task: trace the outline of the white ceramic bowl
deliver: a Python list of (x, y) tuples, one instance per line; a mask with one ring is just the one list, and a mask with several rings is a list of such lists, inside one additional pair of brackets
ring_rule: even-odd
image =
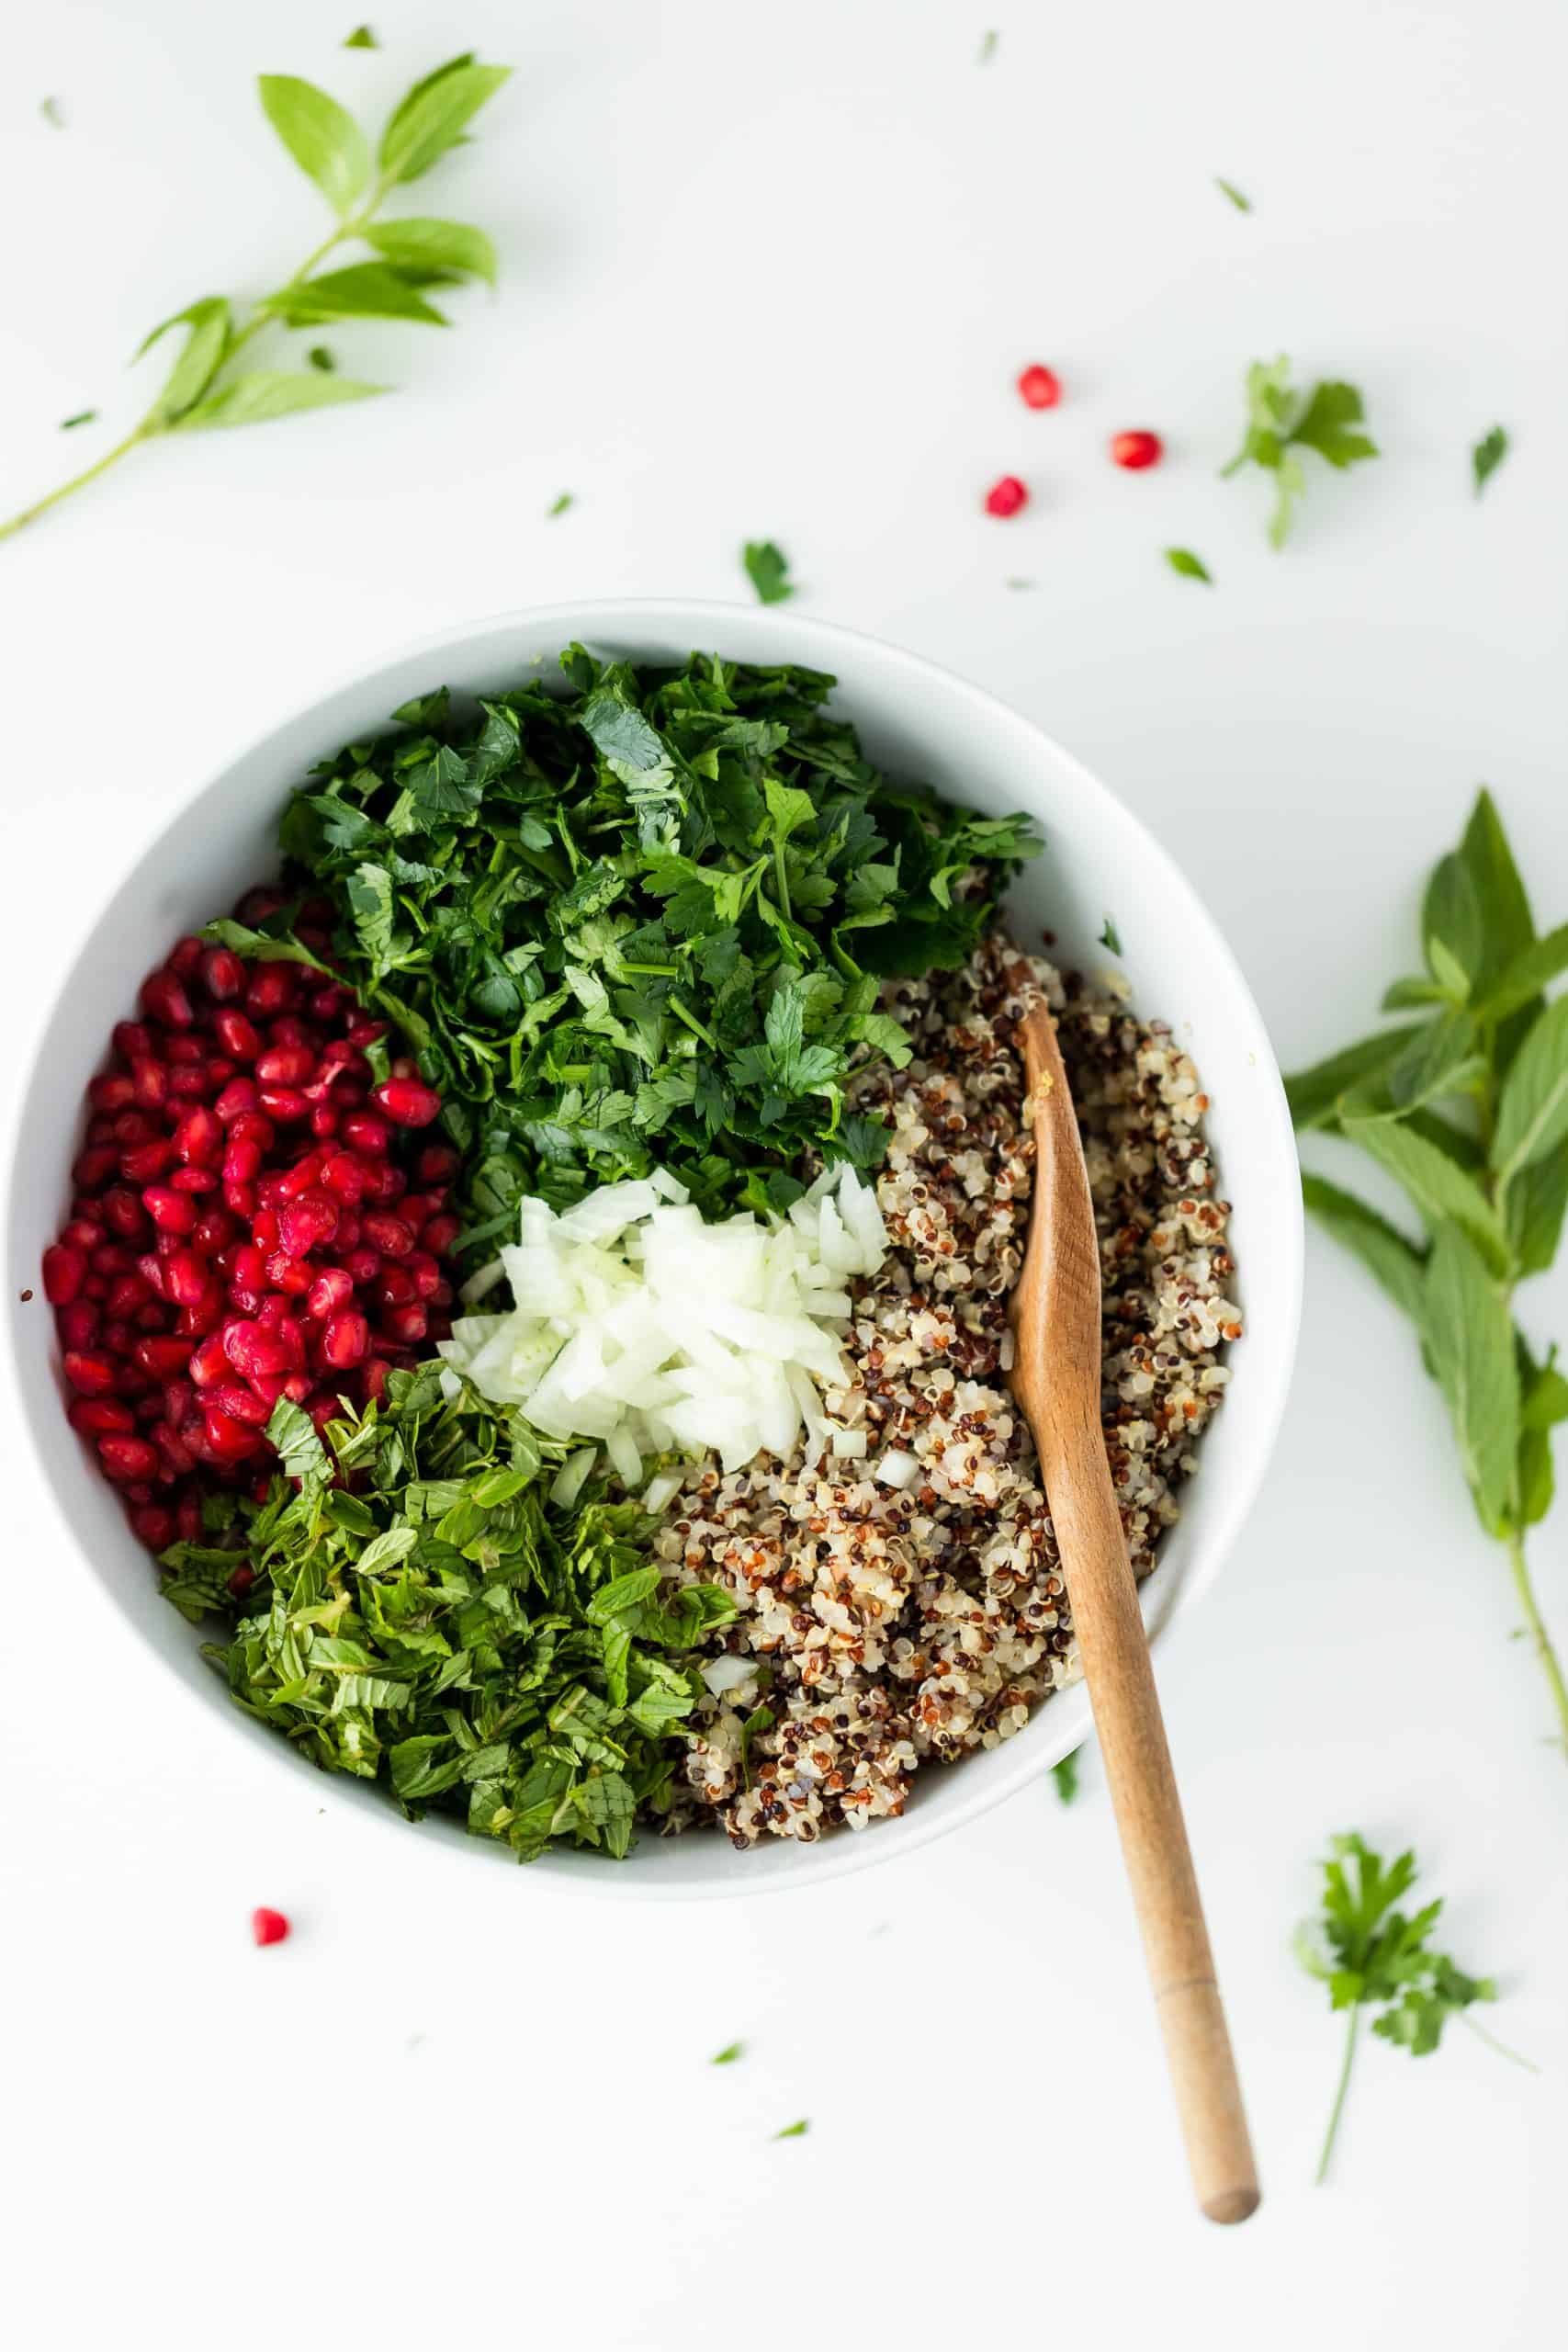
[[(1010, 904), (1021, 938), (1055, 932), (1058, 962), (1101, 969), (1109, 959), (1097, 942), (1108, 910), (1114, 918), (1139, 1008), (1168, 1022), (1196, 1059), (1213, 1106), (1208, 1121), (1225, 1195), (1235, 1203), (1233, 1238), (1247, 1329), (1230, 1355), (1234, 1378), (1157, 1567), (1144, 1588), (1145, 1615), (1155, 1632), (1204, 1592), (1235, 1541), (1264, 1474), (1284, 1408), (1296, 1337), (1303, 1250), (1297, 1159), (1279, 1074), (1260, 1018), (1235, 962), (1189, 881), (1115, 797), (1032, 723), (976, 688), (908, 652), (793, 614), (739, 606), (648, 602), (525, 611), (446, 631), (321, 694), (225, 766), (150, 847), (96, 917), (42, 1035), (19, 1121), (9, 1219), (12, 1334), (32, 1434), (83, 1564), (164, 1668), (283, 1770), (312, 1770), (283, 1740), (237, 1710), (198, 1652), (198, 1635), (165, 1602), (111, 1492), (64, 1419), (51, 1315), (17, 1303), (61, 1218), (83, 1122), (83, 1097), (115, 1021), (130, 1014), (140, 981), (179, 935), (201, 925), (276, 869), (274, 829), (287, 793), (316, 759), (383, 725), (396, 706), (443, 682), (460, 693), (504, 687), (578, 638), (600, 652), (638, 660), (682, 660), (694, 647), (763, 662), (802, 662), (837, 675), (836, 706), (856, 724), (874, 762), (992, 813), (1025, 809), (1043, 826), (1048, 853), (1026, 869)], [(518, 1888), (542, 1881), (623, 1897), (741, 1894), (800, 1885), (903, 1852), (964, 1823), (1033, 1780), (1084, 1738), (1090, 1718), (1082, 1685), (1055, 1697), (1004, 1747), (920, 1773), (906, 1815), (803, 1847), (778, 1840), (743, 1856), (713, 1836), (645, 1840), (618, 1866), (591, 1854), (550, 1853), (520, 1877), (506, 1850), (436, 1818), (408, 1826), (381, 1790), (341, 1775), (334, 1795), (394, 1835), (411, 1871), (437, 1842)]]

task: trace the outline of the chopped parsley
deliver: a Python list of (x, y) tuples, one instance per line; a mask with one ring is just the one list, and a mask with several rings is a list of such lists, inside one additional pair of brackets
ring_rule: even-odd
[(1063, 1804), (1073, 1803), (1078, 1792), (1078, 1770), (1081, 1749), (1074, 1749), (1056, 1762), (1051, 1769), (1058, 1798)]
[(74, 429), (96, 421), (99, 412), (94, 408), (77, 413), (62, 420), (59, 429), (63, 430)]
[(321, 345), (310, 346), (307, 354), (308, 364), (318, 372), (332, 373), (335, 371), (336, 364), (334, 356), (329, 347)]
[(744, 2054), (745, 2045), (743, 2041), (738, 2040), (727, 2045), (714, 2055), (709, 2063), (715, 2066), (725, 2066), (736, 2063)]
[(346, 49), (368, 50), (373, 51), (378, 49), (380, 45), (375, 33), (369, 25), (364, 24), (357, 28), (344, 40), (343, 46)]
[(810, 2129), (810, 2119), (801, 2119), (777, 2132), (773, 2136), (775, 2141), (788, 2140), (806, 2136)]
[(1253, 209), (1250, 199), (1230, 181), (1223, 177), (1216, 176), (1213, 184), (1226, 198), (1235, 209), (1245, 214), (1250, 213)]
[[(326, 891), (338, 913), (333, 950), (346, 980), (408, 1039), (465, 1161), (457, 1203), (470, 1248), (511, 1238), (525, 1193), (564, 1207), (593, 1185), (669, 1168), (709, 1216), (740, 1205), (786, 1205), (800, 1189), (792, 1171), (803, 1152), (871, 1170), (884, 1157), (886, 1128), (845, 1105), (850, 1069), (871, 1054), (908, 1060), (906, 1033), (878, 1004), (882, 977), (962, 965), (1018, 865), (1040, 846), (1024, 818), (986, 818), (883, 776), (863, 758), (854, 729), (825, 710), (832, 679), (804, 668), (750, 667), (703, 655), (665, 670), (601, 662), (578, 645), (562, 656), (565, 695), (535, 679), (460, 714), (439, 691), (402, 707), (400, 733), (355, 743), (317, 770), (286, 811), (280, 838), (296, 872)], [(290, 951), (286, 907), (261, 948)]]
[(1191, 550), (1179, 547), (1168, 547), (1164, 550), (1166, 560), (1172, 571), (1180, 576), (1194, 579), (1212, 585), (1212, 576), (1201, 560)]
[(1121, 956), (1123, 952), (1122, 946), (1117, 928), (1111, 917), (1107, 913), (1104, 918), (1099, 944), (1114, 955)]
[(563, 492), (557, 496), (547, 511), (547, 519), (553, 519), (568, 512), (574, 503), (574, 494), (569, 492)]

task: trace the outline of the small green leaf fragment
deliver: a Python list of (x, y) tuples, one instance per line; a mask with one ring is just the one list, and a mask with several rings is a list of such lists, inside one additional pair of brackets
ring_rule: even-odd
[(999, 45), (999, 31), (988, 28), (984, 34), (976, 55), (976, 63), (982, 66), (990, 62), (996, 55)]
[(1224, 177), (1215, 176), (1213, 184), (1226, 198), (1235, 209), (1245, 214), (1250, 213), (1253, 209), (1251, 201), (1237, 187)]
[(1078, 1748), (1071, 1751), (1052, 1766), (1051, 1770), (1059, 1801), (1064, 1804), (1069, 1804), (1075, 1801), (1079, 1790), (1078, 1769), (1082, 1749)]
[(1191, 549), (1172, 546), (1164, 550), (1166, 560), (1171, 570), (1180, 576), (1213, 584), (1211, 574), (1200, 558)]
[(1492, 427), (1472, 448), (1472, 460), (1475, 496), (1480, 497), (1489, 478), (1503, 462), (1509, 450), (1509, 438), (1506, 430), (1499, 424)]
[(272, 420), (313, 408), (375, 397), (389, 388), (338, 377), (260, 370), (238, 378), (178, 419), (178, 429), (227, 429)]
[(257, 81), (264, 110), (288, 152), (341, 217), (346, 218), (368, 186), (371, 171), (369, 150), (363, 131), (344, 107), (315, 85), (297, 76), (263, 74)]
[(67, 119), (62, 102), (57, 96), (50, 96), (43, 98), (39, 106), (39, 112), (43, 119), (51, 127), (57, 130), (63, 130), (67, 125)]
[(790, 2140), (806, 2136), (810, 2130), (810, 2119), (803, 2118), (775, 2132), (772, 2137), (776, 2141)]
[(744, 568), (760, 601), (766, 605), (782, 602), (794, 595), (795, 590), (788, 576), (788, 560), (775, 542), (745, 542), (742, 557)]
[(743, 2055), (746, 2046), (743, 2041), (738, 2040), (728, 2044), (714, 2055), (709, 2063), (715, 2066), (725, 2066), (736, 2063)]
[(348, 50), (378, 50), (381, 45), (369, 24), (362, 24), (348, 35), (342, 45)]
[(63, 430), (71, 430), (89, 424), (97, 420), (100, 412), (94, 408), (77, 413), (62, 421), (59, 429)]
[(557, 496), (547, 511), (547, 519), (553, 519), (568, 512), (574, 503), (574, 492), (563, 492)]
[(1105, 914), (1099, 943), (1111, 953), (1120, 956), (1124, 952), (1115, 923), (1110, 914)]
[(330, 374), (335, 372), (336, 363), (333, 354), (326, 345), (318, 345), (310, 347), (307, 354), (308, 364), (319, 372)]

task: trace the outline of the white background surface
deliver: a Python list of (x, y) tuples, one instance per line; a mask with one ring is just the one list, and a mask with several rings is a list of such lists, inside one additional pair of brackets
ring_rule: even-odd
[[(1288, 1066), (1345, 1041), (1411, 956), (1416, 877), (1490, 779), (1546, 921), (1568, 914), (1563, 780), (1562, 18), (1542, 0), (1261, 12), (1241, 0), (1089, 6), (564, 5), (378, 0), (381, 54), (340, 51), (355, 8), (55, 2), (0, 33), (0, 177), (10, 252), (0, 365), (0, 481), (10, 508), (107, 443), (53, 426), (82, 406), (132, 413), (121, 362), (151, 322), (204, 291), (268, 284), (320, 234), (313, 193), (274, 146), (249, 87), (257, 69), (299, 72), (377, 106), (463, 40), (520, 69), (467, 150), (410, 204), (481, 220), (502, 245), (502, 294), (456, 297), (454, 331), (333, 331), (341, 361), (404, 388), (375, 405), (153, 451), (0, 554), (6, 715), (5, 1091), (94, 903), (134, 847), (233, 748), (354, 661), (469, 613), (595, 594), (739, 594), (739, 541), (776, 534), (818, 611), (932, 653), (1021, 705), (1101, 772), (1186, 862), (1240, 954)], [(269, 1773), (167, 1689), (95, 1601), (26, 1461), (8, 1460), (4, 1723), (7, 2232), (0, 2319), (28, 2346), (107, 2341), (134, 2314), (167, 2346), (569, 2341), (597, 2351), (974, 2340), (1131, 2346), (1532, 2347), (1560, 2335), (1568, 1781), (1495, 1556), (1477, 1533), (1408, 1338), (1355, 1274), (1314, 1238), (1296, 1402), (1264, 1499), (1225, 1580), (1161, 1656), (1161, 1677), (1266, 2177), (1265, 2210), (1238, 2233), (1191, 2218), (1098, 1770), (1070, 1813), (1047, 1783), (938, 1849), (802, 1898), (670, 1911), (567, 1903), (529, 1880), (368, 1836), (319, 1787)], [(1330, 1830), (1417, 1845), (1461, 1960), (1504, 1976), (1497, 2027), (1547, 2068), (1531, 2080), (1458, 2030), (1430, 2061), (1367, 2049), (1331, 2187), (1307, 2186), (1338, 2056), (1337, 2029), (1284, 1948)], [(1277, 350), (1362, 384), (1383, 458), (1344, 480), (1315, 470), (1297, 541), (1269, 553), (1264, 484), (1214, 480), (1238, 435), (1244, 364)], [(1537, 1543), (1538, 1579), (1568, 1640), (1568, 1518)], [(1168, 440), (1157, 473), (1115, 473), (1107, 435), (1147, 424)], [(1477, 506), (1466, 451), (1500, 417), (1516, 450)], [(1057, 368), (1068, 400), (1037, 417), (1010, 390), (1029, 358)], [(1034, 485), (1028, 515), (998, 526), (977, 505), (1003, 469)], [(258, 1901), (292, 1913), (294, 1940), (258, 1954), (246, 1918)], [(1529, 1302), (1538, 1334), (1568, 1333), (1561, 1279)], [(1206, 557), (1212, 592), (1164, 571), (1168, 541)], [(1246, 219), (1213, 188), (1220, 172), (1254, 197)]]

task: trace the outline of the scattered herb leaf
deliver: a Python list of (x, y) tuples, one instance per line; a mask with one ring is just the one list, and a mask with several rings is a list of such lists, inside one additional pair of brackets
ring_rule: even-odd
[(1224, 177), (1216, 176), (1213, 183), (1237, 210), (1245, 214), (1250, 213), (1253, 209), (1251, 201), (1238, 187)]
[(1304, 494), (1307, 481), (1296, 450), (1310, 447), (1338, 470), (1379, 455), (1375, 443), (1358, 428), (1363, 420), (1363, 399), (1358, 388), (1341, 381), (1321, 380), (1303, 400), (1290, 386), (1290, 360), (1282, 356), (1271, 363), (1253, 362), (1247, 374), (1247, 424), (1241, 448), (1222, 472), (1226, 478), (1249, 462), (1274, 475), (1276, 500), (1268, 535), (1272, 547), (1282, 548), (1292, 526), (1295, 503)]
[(788, 577), (788, 561), (777, 545), (771, 541), (746, 542), (743, 550), (743, 565), (759, 600), (766, 605), (788, 600), (796, 591)]
[(40, 115), (53, 129), (63, 130), (66, 126), (67, 119), (62, 103), (58, 97), (51, 96), (41, 101), (39, 108)]
[(1179, 575), (1212, 584), (1212, 576), (1200, 558), (1191, 550), (1179, 547), (1168, 547), (1164, 551), (1166, 560), (1171, 570)]
[(1536, 1599), (1524, 1546), (1528, 1530), (1548, 1515), (1554, 1494), (1551, 1430), (1568, 1418), (1568, 1384), (1556, 1370), (1554, 1348), (1540, 1362), (1513, 1309), (1517, 1283), (1553, 1264), (1568, 1211), (1568, 995), (1548, 1002), (1542, 990), (1568, 968), (1568, 923), (1538, 940), (1525, 888), (1491, 795), (1481, 792), (1459, 846), (1434, 868), (1421, 910), (1422, 944), (1429, 978), (1395, 981), (1384, 1002), (1419, 1017), (1371, 1035), (1286, 1081), (1297, 1131), (1317, 1130), (1356, 1144), (1403, 1187), (1426, 1232), (1416, 1241), (1352, 1194), (1311, 1174), (1303, 1181), (1306, 1207), (1363, 1265), (1414, 1326), (1424, 1365), (1447, 1399), (1459, 1461), (1484, 1531), (1506, 1549), (1517, 1603), (1550, 1693), (1561, 1743), (1568, 1750), (1568, 1684)]
[(1078, 1775), (1081, 1749), (1074, 1749), (1056, 1762), (1051, 1769), (1059, 1801), (1066, 1805), (1073, 1803), (1078, 1792)]
[(777, 2132), (773, 2136), (775, 2141), (782, 2141), (805, 2136), (809, 2132), (810, 2124), (809, 2119), (801, 2119)]
[(996, 55), (999, 43), (998, 30), (989, 29), (984, 33), (976, 57), (976, 63), (982, 65), (988, 63)]
[(344, 40), (342, 46), (349, 50), (378, 50), (380, 45), (370, 25), (365, 24), (355, 28)]
[(1480, 497), (1487, 481), (1501, 464), (1508, 452), (1510, 439), (1502, 425), (1495, 425), (1473, 446), (1472, 458), (1476, 497)]
[(547, 511), (547, 519), (552, 519), (562, 514), (570, 509), (574, 502), (574, 493), (564, 492), (558, 495)]
[(1121, 956), (1123, 951), (1118, 930), (1111, 917), (1108, 913), (1104, 918), (1100, 944), (1114, 955)]
[(71, 430), (92, 423), (97, 420), (99, 413), (96, 409), (89, 409), (75, 413), (62, 420), (59, 429), (63, 430)]
[(1005, 584), (1008, 589), (1013, 591), (1025, 591), (1034, 589), (1038, 584), (1035, 579), (1015, 576), (1006, 578)]
[(309, 365), (317, 371), (329, 374), (335, 371), (336, 361), (330, 348), (324, 345), (318, 345), (310, 347), (307, 356)]
[[(239, 316), (226, 297), (207, 296), (156, 327), (141, 345), (141, 352), (176, 327), (186, 331), (184, 345), (164, 388), (138, 424), (107, 457), (0, 525), (0, 539), (23, 528), (149, 440), (173, 431), (245, 425), (372, 396), (387, 388), (327, 375), (312, 353), (310, 374), (263, 369), (235, 373), (241, 356), (257, 335), (276, 324), (299, 326), (354, 317), (397, 318), (445, 324), (444, 315), (419, 290), (424, 286), (462, 276), (494, 280), (494, 250), (481, 232), (455, 222), (377, 219), (382, 200), (396, 187), (420, 177), (466, 137), (468, 122), (507, 79), (511, 69), (480, 66), (466, 52), (414, 85), (389, 117), (374, 156), (365, 131), (336, 100), (307, 81), (289, 75), (261, 75), (257, 84), (264, 111), (292, 158), (314, 183), (336, 217), (335, 228), (292, 276)], [(320, 266), (347, 242), (367, 243), (380, 258), (324, 270)], [(45, 119), (63, 127), (58, 100), (44, 100)], [(374, 46), (367, 26), (344, 46)]]
[(1298, 1928), (1294, 1949), (1303, 1968), (1327, 1986), (1332, 2009), (1348, 2012), (1342, 2066), (1315, 2178), (1320, 2185), (1327, 2173), (1351, 2075), (1362, 2013), (1377, 2009), (1371, 2029), (1379, 2037), (1417, 2057), (1437, 2049), (1449, 2018), (1458, 2015), (1502, 2054), (1529, 2065), (1463, 2015), (1472, 2005), (1497, 1997), (1494, 1980), (1468, 1976), (1449, 1958), (1430, 1949), (1428, 1939), (1444, 1906), (1438, 1898), (1407, 1917), (1395, 1907), (1418, 1875), (1414, 1852), (1408, 1849), (1388, 1865), (1353, 1832), (1330, 1839), (1331, 1854), (1321, 1865), (1325, 1883), (1320, 1913)]
[(743, 2041), (738, 2040), (727, 2045), (713, 2056), (710, 2064), (716, 2066), (728, 2065), (738, 2061), (743, 2054), (746, 2046)]

